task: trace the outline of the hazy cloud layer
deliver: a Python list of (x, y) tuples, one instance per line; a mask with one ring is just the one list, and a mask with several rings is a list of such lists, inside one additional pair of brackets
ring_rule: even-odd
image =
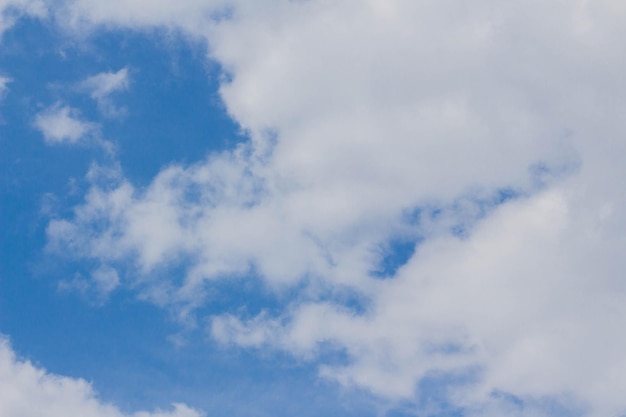
[[(212, 2), (189, 1), (153, 3), (76, 1), (68, 4), (56, 16), (82, 28), (92, 25), (142, 27), (158, 25), (181, 29), (208, 41), (209, 51), (227, 73), (220, 91), (229, 114), (248, 132), (250, 142), (191, 166), (173, 165), (163, 170), (147, 188), (137, 188), (120, 174), (98, 178), (71, 218), (52, 221), (48, 228), (51, 249), (127, 266), (143, 281), (146, 293), (160, 304), (183, 306), (186, 313), (203, 302), (202, 292), (212, 280), (255, 273), (273, 288), (304, 288), (290, 307), (274, 318), (266, 313), (249, 320), (226, 314), (212, 319), (211, 334), (225, 343), (281, 349), (313, 360), (322, 344), (347, 353), (347, 364), (321, 364), (321, 374), (390, 398), (412, 398), (420, 381), (439, 373), (452, 381), (448, 399), (472, 412), (498, 415), (511, 404), (495, 394), (507, 393), (534, 405), (516, 413), (534, 416), (546, 397), (591, 417), (625, 413), (626, 403), (619, 387), (626, 386), (626, 339), (620, 335), (625, 322), (626, 289), (622, 282), (626, 201), (621, 180), (625, 175), (625, 51), (626, 11), (619, 1), (438, 1), (404, 1)], [(407, 264), (385, 281), (375, 276), (391, 239), (423, 240)], [(186, 273), (183, 281), (156, 279), (158, 270), (181, 265)], [(345, 294), (356, 294), (364, 303), (361, 311), (342, 301)], [(55, 137), (70, 137), (76, 129), (58, 129)], [(502, 198), (503, 189), (515, 198)]]

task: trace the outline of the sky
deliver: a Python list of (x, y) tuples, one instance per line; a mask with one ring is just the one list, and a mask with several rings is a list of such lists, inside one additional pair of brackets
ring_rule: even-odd
[(262, 2), (243, 0), (0, 0), (0, 417), (414, 417), (626, 417), (626, 192), (622, 181), (626, 176), (626, 3), (620, 0), (269, 0)]

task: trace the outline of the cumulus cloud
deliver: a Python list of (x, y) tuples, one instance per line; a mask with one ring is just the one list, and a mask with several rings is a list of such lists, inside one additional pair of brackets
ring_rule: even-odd
[[(231, 2), (227, 16), (215, 17), (224, 3), (177, 2), (139, 9), (139, 2), (72, 2), (67, 19), (94, 24), (177, 26), (207, 40), (211, 54), (228, 75), (219, 89), (228, 112), (249, 134), (249, 142), (191, 166), (169, 166), (143, 189), (120, 177), (96, 181), (72, 217), (49, 223), (49, 248), (122, 266), (130, 264), (155, 301), (193, 307), (203, 302), (203, 291), (213, 280), (239, 276), (258, 276), (272, 288), (300, 288), (292, 305), (274, 317), (266, 313), (250, 320), (229, 313), (213, 318), (211, 332), (224, 343), (281, 349), (311, 360), (325, 344), (347, 353), (346, 364), (323, 363), (321, 373), (344, 384), (361, 387), (388, 398), (413, 398), (419, 383), (436, 373), (450, 377), (450, 400), (471, 412), (497, 415), (516, 401), (540, 405), (546, 398), (593, 417), (626, 412), (626, 403), (619, 388), (625, 386), (626, 340), (620, 335), (626, 316), (626, 289), (622, 284), (626, 198), (619, 179), (626, 175), (623, 163), (626, 53), (618, 40), (626, 36), (621, 1), (480, 1), (466, 7), (455, 1), (276, 1), (262, 6), (249, 2)], [(376, 275), (391, 240), (398, 238), (421, 243), (404, 266), (383, 281)], [(184, 279), (167, 280), (157, 271), (182, 265)], [(363, 304), (359, 310), (342, 300), (354, 295)]]
[(59, 103), (57, 103), (37, 114), (34, 120), (34, 127), (40, 131), (43, 135), (46, 143), (51, 145), (62, 144), (75, 144), (88, 138), (94, 132), (96, 128), (94, 124), (81, 119), (78, 110)]
[(307, 359), (326, 343), (344, 350), (350, 359), (348, 364), (323, 366), (322, 374), (348, 385), (364, 387), (392, 398), (411, 398), (415, 393), (415, 382), (434, 374), (472, 377), (479, 368), (481, 377), (470, 384), (459, 384), (451, 398), (467, 406), (488, 402), (493, 392), (506, 392), (525, 400), (547, 397), (564, 398), (569, 394), (580, 401), (578, 413), (593, 404), (591, 415), (619, 415), (625, 409), (620, 392), (624, 382), (626, 340), (619, 331), (626, 316), (626, 289), (618, 277), (626, 263), (616, 254), (625, 249), (622, 234), (613, 234), (624, 225), (621, 219), (603, 216), (605, 203), (594, 203), (581, 210), (577, 199), (583, 197), (577, 186), (561, 187), (501, 206), (465, 239), (449, 236), (433, 239), (419, 247), (416, 254), (396, 275), (394, 279), (382, 285), (364, 315), (329, 302), (314, 302), (297, 305), (282, 317), (260, 316), (246, 323), (228, 314), (213, 320), (211, 331), (222, 342), (256, 347), (273, 346)]
[(6, 338), (0, 338), (0, 415), (5, 416), (44, 417), (202, 417), (204, 414), (183, 404), (172, 404), (172, 411), (158, 410), (151, 412), (140, 411), (129, 415), (123, 413), (113, 405), (102, 402), (98, 397), (89, 383), (81, 379), (77, 379), (51, 374), (27, 361), (17, 358)]
[(87, 78), (78, 84), (79, 88), (87, 93), (96, 101), (101, 112), (108, 117), (114, 117), (123, 115), (126, 109), (116, 107), (110, 96), (116, 93), (125, 91), (129, 88), (130, 81), (128, 73), (128, 68), (123, 68), (116, 72), (103, 72)]

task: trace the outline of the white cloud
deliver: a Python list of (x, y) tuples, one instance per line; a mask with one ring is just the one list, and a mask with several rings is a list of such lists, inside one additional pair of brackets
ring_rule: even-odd
[(153, 412), (141, 411), (130, 415), (122, 413), (117, 407), (103, 402), (99, 399), (89, 383), (81, 379), (77, 379), (51, 374), (27, 361), (18, 359), (6, 339), (2, 338), (0, 342), (0, 416), (44, 417), (200, 417), (205, 415), (182, 404), (173, 404), (171, 411), (157, 410)]
[(112, 117), (124, 115), (125, 109), (116, 107), (110, 97), (112, 94), (124, 91), (128, 89), (130, 82), (127, 68), (123, 68), (115, 72), (103, 72), (87, 78), (79, 83), (79, 88), (84, 91), (90, 94), (91, 98), (97, 101), (100, 110), (105, 116)]
[(57, 103), (52, 106), (37, 114), (34, 121), (34, 126), (42, 133), (47, 144), (74, 144), (84, 140), (96, 130), (95, 124), (81, 120), (78, 110), (69, 107), (60, 103)]
[(4, 32), (10, 29), (18, 18), (25, 15), (42, 18), (47, 15), (47, 8), (44, 0), (0, 0), (0, 38)]
[(101, 267), (92, 272), (92, 279), (95, 283), (100, 294), (106, 296), (116, 288), (117, 288), (120, 282), (118, 274), (116, 270), (108, 266), (101, 266)]
[[(452, 401), (467, 408), (497, 414), (502, 407), (489, 399), (492, 392), (503, 391), (537, 404), (545, 397), (560, 400), (589, 416), (624, 413), (626, 405), (619, 388), (626, 385), (626, 340), (620, 336), (626, 314), (626, 289), (621, 282), (626, 225), (626, 197), (620, 179), (626, 177), (624, 112), (626, 53), (619, 40), (626, 36), (621, 1), (477, 1), (466, 7), (456, 1), (383, 1), (233, 2), (230, 18), (217, 21), (209, 16), (224, 3), (166, 2), (140, 9), (140, 1), (95, 3), (85, 0), (72, 3), (70, 21), (112, 25), (179, 27), (207, 38), (211, 54), (230, 75), (220, 90), (228, 111), (249, 133), (250, 142), (189, 167), (169, 166), (143, 190), (122, 179), (95, 183), (71, 219), (52, 221), (48, 228), (50, 248), (113, 263), (131, 260), (144, 283), (162, 268), (182, 264), (187, 270), (182, 286), (155, 277), (149, 293), (158, 303), (197, 306), (211, 280), (256, 272), (273, 288), (304, 286), (291, 307), (278, 317), (261, 316), (249, 322), (227, 314), (213, 320), (213, 333), (218, 339), (246, 346), (270, 346), (312, 359), (324, 342), (347, 352), (349, 362), (343, 367), (325, 363), (322, 374), (391, 398), (412, 397), (419, 382), (437, 370), (457, 374), (471, 368), (480, 370), (473, 382), (452, 390)], [(386, 281), (372, 277), (388, 239), (399, 236), (425, 239), (406, 266)], [(353, 313), (341, 301), (348, 291), (366, 301), (366, 313)], [(523, 196), (499, 206), (494, 196), (505, 187)], [(467, 229), (462, 239), (448, 232), (455, 223)], [(417, 221), (407, 213), (421, 213)]]
[(11, 81), (11, 79), (7, 77), (3, 76), (0, 76), (0, 100), (2, 99), (8, 90), (8, 86), (7, 86)]
[[(0, 75), (0, 104), (9, 90), (8, 84), (12, 81), (10, 78)], [(1, 113), (0, 116), (0, 124), (4, 123), (4, 121)]]
[(489, 394), (496, 391), (511, 393), (524, 399), (572, 396), (564, 405), (590, 407), (589, 416), (620, 415), (625, 409), (620, 391), (626, 382), (626, 339), (620, 331), (626, 316), (626, 288), (619, 277), (626, 263), (618, 254), (625, 250), (623, 218), (605, 217), (607, 203), (593, 202), (582, 209), (577, 200), (585, 196), (577, 183), (504, 205), (477, 227), (468, 239), (441, 237), (425, 243), (395, 277), (381, 286), (366, 313), (362, 314), (323, 301), (296, 305), (280, 318), (259, 317), (247, 323), (228, 315), (213, 319), (212, 332), (222, 342), (250, 346), (272, 346), (308, 358), (324, 343), (344, 349), (350, 360), (346, 366), (324, 366), (321, 373), (348, 385), (358, 385), (392, 398), (410, 398), (416, 390), (415, 382), (437, 372), (454, 374), (481, 371), (480, 382), (459, 386), (453, 396), (458, 403), (469, 406), (489, 402)]
[(89, 300), (98, 304), (104, 303), (112, 292), (120, 285), (120, 279), (117, 270), (107, 265), (103, 265), (91, 272), (90, 279), (87, 279), (78, 274), (70, 280), (63, 280), (59, 282), (59, 290), (64, 291), (75, 291), (88, 298)]
[(191, 31), (196, 31), (205, 26), (207, 22), (218, 17), (230, 7), (231, 2), (227, 0), (183, 0), (175, 3), (167, 0), (152, 1), (148, 4), (143, 0), (113, 0), (106, 2), (95, 0), (79, 0), (77, 1), (67, 1), (56, 10), (56, 17), (65, 29), (90, 30), (95, 26), (116, 26), (136, 28), (143, 28), (153, 26), (166, 26), (172, 29), (181, 29)]

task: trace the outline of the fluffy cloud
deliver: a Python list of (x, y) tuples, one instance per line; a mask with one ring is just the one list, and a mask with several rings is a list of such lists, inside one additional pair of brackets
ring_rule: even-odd
[[(169, 166), (142, 190), (120, 177), (98, 179), (72, 217), (49, 223), (50, 248), (111, 263), (132, 264), (151, 296), (161, 304), (198, 305), (211, 280), (257, 274), (272, 288), (301, 288), (294, 303), (275, 318), (266, 313), (249, 321), (228, 314), (212, 319), (212, 332), (220, 341), (247, 346), (270, 346), (312, 359), (324, 344), (347, 353), (348, 363), (322, 365), (322, 374), (390, 398), (411, 398), (420, 382), (434, 374), (469, 375), (464, 384), (451, 383), (450, 400), (468, 410), (496, 415), (507, 407), (506, 394), (535, 405), (548, 398), (591, 416), (624, 413), (626, 406), (619, 388), (625, 386), (626, 340), (619, 335), (625, 319), (626, 289), (622, 284), (626, 199), (620, 180), (626, 173), (623, 167), (626, 53), (618, 40), (626, 37), (622, 2), (612, 1), (479, 1), (466, 6), (457, 1), (326, 1), (253, 3), (232, 2), (227, 15), (215, 16), (225, 5), (221, 2), (163, 2), (144, 10), (137, 0), (116, 8), (116, 2), (73, 1), (66, 19), (93, 24), (179, 27), (208, 41), (210, 52), (228, 75), (220, 90), (228, 112), (248, 133), (250, 142), (191, 166)], [(422, 240), (415, 253), (390, 279), (381, 280), (375, 275), (392, 239)], [(181, 264), (186, 273), (183, 281), (158, 278), (160, 269)], [(341, 300), (354, 294), (363, 302), (362, 311)], [(503, 189), (517, 197), (503, 201)]]
[(116, 72), (103, 72), (87, 78), (79, 83), (79, 89), (88, 93), (98, 104), (99, 109), (105, 116), (114, 117), (123, 115), (125, 111), (123, 108), (117, 108), (112, 101), (110, 96), (115, 93), (124, 91), (128, 89), (130, 81), (127, 68), (123, 68)]
[(205, 415), (182, 404), (174, 404), (171, 411), (139, 412), (129, 415), (123, 413), (113, 405), (104, 403), (98, 399), (89, 383), (81, 379), (75, 379), (51, 374), (27, 361), (18, 359), (5, 338), (0, 338), (0, 416), (47, 417), (200, 417)]
[(415, 392), (415, 382), (430, 375), (471, 376), (479, 369), (481, 377), (469, 384), (459, 384), (452, 395), (458, 403), (468, 407), (487, 402), (493, 392), (507, 392), (526, 400), (545, 397), (562, 398), (571, 395), (582, 404), (567, 400), (564, 405), (593, 406), (588, 415), (618, 415), (625, 411), (620, 388), (625, 385), (626, 339), (619, 330), (626, 316), (626, 288), (618, 276), (626, 265), (619, 253), (625, 249), (622, 220), (608, 213), (606, 203), (591, 203), (582, 211), (577, 200), (584, 196), (576, 185), (544, 191), (531, 198), (505, 204), (473, 230), (470, 237), (465, 239), (449, 236), (430, 240), (419, 247), (415, 255), (396, 275), (394, 279), (382, 286), (363, 315), (329, 302), (315, 302), (297, 305), (281, 318), (260, 316), (247, 323), (229, 315), (214, 319), (211, 332), (222, 342), (256, 347), (271, 346), (308, 358), (326, 343), (346, 352), (350, 363), (323, 367), (322, 373), (347, 385), (362, 386), (389, 397), (411, 398)]
[(56, 144), (75, 144), (85, 139), (95, 131), (95, 124), (81, 120), (77, 110), (57, 102), (52, 106), (37, 114), (34, 120), (34, 127), (42, 133), (47, 144), (55, 145)]

